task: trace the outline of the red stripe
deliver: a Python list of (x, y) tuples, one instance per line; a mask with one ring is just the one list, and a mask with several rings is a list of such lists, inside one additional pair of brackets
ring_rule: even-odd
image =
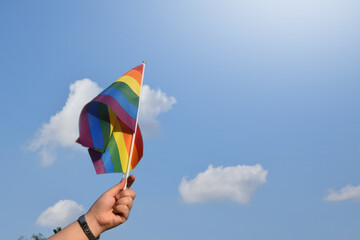
[(138, 152), (139, 160), (142, 158), (143, 154), (143, 142), (142, 135), (138, 124), (137, 126), (137, 131), (135, 141), (135, 145)]
[(144, 69), (143, 64), (142, 64), (138, 66), (133, 69), (133, 70), (137, 70), (138, 71), (142, 74), (143, 74), (143, 67)]
[(140, 130), (139, 125), (137, 125), (137, 129), (135, 139), (133, 156), (132, 157), (131, 166), (133, 170), (141, 159), (143, 155), (143, 144), (142, 135)]

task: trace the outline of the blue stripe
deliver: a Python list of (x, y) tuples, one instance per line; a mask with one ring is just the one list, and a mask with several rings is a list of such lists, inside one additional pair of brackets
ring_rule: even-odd
[(104, 90), (100, 95), (107, 95), (113, 97), (125, 111), (127, 113), (133, 118), (136, 119), (138, 108), (128, 101), (128, 100), (124, 94), (119, 90), (115, 88), (108, 88)]
[(113, 173), (115, 172), (114, 169), (112, 160), (110, 152), (108, 148), (107, 147), (105, 151), (102, 155), (103, 164), (105, 169), (106, 173)]
[(90, 131), (92, 139), (94, 146), (94, 148), (104, 150), (104, 144), (101, 126), (100, 123), (98, 116), (98, 113), (97, 102), (91, 102), (88, 109), (88, 119)]

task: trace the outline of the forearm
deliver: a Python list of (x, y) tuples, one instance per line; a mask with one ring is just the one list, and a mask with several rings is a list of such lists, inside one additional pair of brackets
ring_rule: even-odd
[[(57, 233), (52, 236), (47, 239), (49, 240), (88, 240), (88, 238), (81, 227), (78, 221), (75, 221)], [(92, 218), (86, 215), (85, 216), (86, 220), (89, 227), (95, 237), (98, 237), (102, 232), (96, 224)]]
[[(107, 191), (97, 199), (90, 209), (85, 215), (85, 219), (88, 226), (95, 238), (105, 231), (118, 226), (123, 223), (128, 219), (132, 204), (137, 194), (131, 189), (123, 190), (126, 183), (125, 178), (122, 181)], [(47, 239), (49, 240), (89, 240), (79, 222), (75, 221), (59, 232)], [(131, 175), (128, 179), (127, 186), (129, 189), (135, 179), (135, 175)]]

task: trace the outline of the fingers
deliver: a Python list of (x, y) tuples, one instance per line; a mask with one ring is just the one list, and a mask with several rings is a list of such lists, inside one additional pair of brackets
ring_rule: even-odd
[(127, 180), (127, 188), (130, 188), (134, 182), (135, 180), (135, 176), (134, 175), (130, 175)]
[(114, 207), (113, 206), (114, 213), (118, 215), (125, 221), (128, 219), (133, 203), (133, 198), (130, 196), (126, 196), (128, 197), (123, 197), (116, 201), (116, 203)]
[(129, 218), (130, 210), (129, 208), (124, 205), (119, 205), (114, 207), (114, 213), (120, 217), (121, 217), (121, 221), (124, 222)]
[(117, 200), (115, 207), (118, 206), (123, 206), (121, 205), (125, 206), (130, 210), (131, 210), (133, 203), (133, 198), (131, 197), (126, 197), (122, 198), (119, 198), (121, 199)]
[(134, 200), (136, 196), (136, 192), (135, 191), (131, 189), (127, 189), (127, 190), (122, 191), (117, 194), (116, 194), (115, 198), (117, 199), (115, 200), (118, 200), (124, 197), (130, 197)]
[(126, 189), (128, 190), (123, 191), (118, 194), (119, 195), (119, 199), (127, 197), (131, 197), (134, 200), (136, 197), (136, 193), (135, 191), (131, 189)]

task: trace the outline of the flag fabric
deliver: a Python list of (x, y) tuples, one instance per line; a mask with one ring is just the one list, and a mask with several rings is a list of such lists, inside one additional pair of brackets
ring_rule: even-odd
[(80, 135), (77, 142), (84, 146), (89, 148), (88, 150), (97, 174), (110, 173), (116, 172), (123, 173), (127, 171), (132, 140), (136, 128), (136, 132), (130, 168), (131, 171), (140, 160), (143, 154), (143, 144), (141, 132), (137, 122), (137, 118), (143, 74), (144, 64), (142, 64), (129, 71), (112, 84), (87, 104), (84, 107), (80, 115), (79, 126), (79, 131)]

